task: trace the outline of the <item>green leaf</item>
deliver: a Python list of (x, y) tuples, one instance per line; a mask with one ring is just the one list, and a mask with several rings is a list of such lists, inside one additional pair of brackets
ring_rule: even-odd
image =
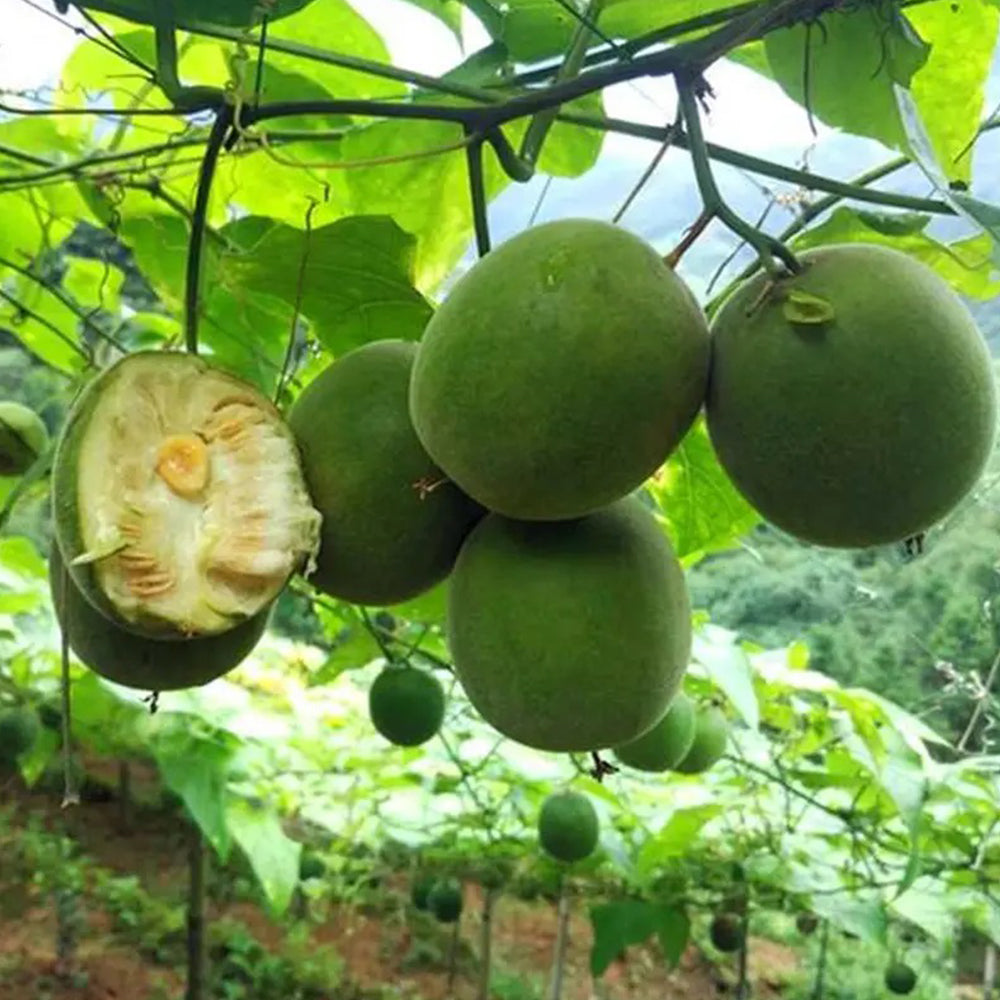
[(953, 939), (955, 928), (955, 915), (951, 910), (947, 893), (936, 879), (924, 878), (891, 901), (890, 907), (897, 915), (919, 927), (935, 940), (946, 943)]
[(636, 872), (642, 878), (647, 878), (657, 872), (669, 860), (685, 855), (696, 840), (704, 826), (723, 812), (725, 807), (717, 802), (685, 809), (677, 809), (663, 827), (645, 842), (640, 850), (636, 864)]
[(920, 113), (937, 160), (949, 181), (969, 181), (973, 156), (966, 151), (977, 130), (983, 111), (985, 89), (997, 40), (1000, 12), (980, 0), (968, 0), (959, 7), (947, 0), (910, 6), (905, 15), (919, 34), (930, 46), (930, 54), (925, 64), (914, 76), (910, 84), (912, 97)]
[[(629, 39), (700, 17), (734, 6), (733, 0), (670, 0), (669, 4), (657, 4), (644, 0), (606, 0), (599, 21), (601, 29), (613, 36)], [(706, 27), (689, 31), (681, 35), (673, 36), (671, 40), (688, 39), (711, 29)]]
[[(389, 65), (392, 61), (385, 44), (375, 29), (345, 0), (323, 0), (314, 3), (299, 13), (277, 23), (269, 31), (269, 36), (315, 48), (329, 48), (333, 39), (335, 50), (353, 57)], [(308, 75), (312, 82), (341, 99), (398, 97), (405, 94), (407, 86), (399, 81), (321, 62), (308, 62)], [(267, 59), (267, 66), (293, 73), (303, 72), (303, 63), (300, 57), (270, 50)]]
[[(665, 953), (669, 956), (676, 955), (681, 934), (686, 942), (688, 926), (686, 917), (670, 906), (637, 900), (626, 900), (592, 906), (589, 911), (594, 933), (589, 965), (593, 977), (600, 977), (623, 950), (631, 946), (643, 943), (654, 934), (659, 936)], [(679, 946), (683, 951), (683, 942)]]
[(308, 232), (281, 224), (272, 226), (249, 253), (224, 255), (220, 264), (221, 278), (230, 288), (269, 294), (294, 305), (299, 300), (302, 312), (311, 320), (320, 342), (335, 356), (375, 339), (394, 338), (419, 339), (432, 309), (412, 285), (414, 240), (387, 217), (352, 216)]
[(694, 634), (692, 659), (703, 667), (711, 680), (725, 694), (749, 727), (754, 730), (758, 729), (760, 721), (760, 708), (754, 688), (751, 663), (745, 651), (736, 643), (734, 634), (722, 629), (709, 626)]
[[(912, 76), (925, 62), (929, 51), (908, 26), (903, 16), (892, 5), (867, 5), (827, 12), (815, 23), (777, 30), (765, 36), (765, 49), (773, 77), (789, 95), (830, 126), (876, 139), (893, 148), (906, 149), (906, 136), (896, 102), (896, 85), (907, 87)], [(808, 78), (808, 94), (804, 84)]]
[(348, 636), (337, 644), (322, 666), (310, 677), (310, 686), (332, 683), (345, 671), (361, 668), (382, 656), (381, 649), (369, 631), (359, 625), (354, 627)]
[(274, 811), (246, 799), (229, 796), (225, 818), (230, 833), (247, 858), (273, 912), (279, 915), (287, 910), (299, 880), (299, 866), (302, 846), (285, 834), (278, 816)]
[(783, 315), (790, 323), (807, 326), (820, 325), (832, 321), (835, 317), (835, 309), (830, 302), (818, 296), (796, 289), (792, 289), (787, 294), (783, 303)]
[(462, 4), (457, 0), (408, 0), (406, 1), (429, 12), (441, 20), (455, 35), (461, 42), (461, 20)]
[(838, 929), (856, 934), (864, 940), (884, 943), (887, 938), (887, 917), (881, 901), (873, 896), (866, 898), (860, 893), (817, 894), (812, 901), (813, 908), (817, 915), (830, 921), (832, 925)]
[(720, 465), (712, 448), (703, 418), (699, 418), (665, 465), (646, 486), (655, 499), (678, 557), (689, 567), (709, 553), (733, 547), (741, 537), (759, 522), (759, 517), (737, 491)]
[(214, 740), (186, 729), (178, 719), (174, 724), (157, 733), (152, 748), (162, 777), (167, 787), (182, 799), (189, 813), (210, 845), (224, 859), (229, 852), (230, 836), (226, 818), (226, 780), (228, 767), (234, 756), (238, 745), (236, 738), (228, 734), (216, 734)]
[(668, 909), (661, 913), (657, 936), (667, 962), (672, 968), (678, 966), (683, 955), (690, 937), (690, 921), (686, 914), (680, 910)]
[[(869, 213), (860, 213), (851, 208), (839, 207), (825, 222), (806, 231), (793, 241), (792, 248), (798, 251), (829, 244), (856, 242), (874, 243), (889, 246), (911, 255), (936, 271), (958, 291), (973, 298), (990, 299), (1000, 293), (1000, 271), (990, 256), (992, 247), (988, 236), (976, 236), (950, 244), (941, 243), (916, 227), (918, 217), (904, 215), (896, 228), (883, 215), (873, 216)], [(996, 219), (998, 237), (1000, 235), (1000, 211)]]
[(4, 295), (0, 296), (0, 321), (27, 349), (52, 367), (65, 372), (75, 372), (84, 367), (86, 356), (80, 343), (79, 332), (79, 318), (72, 308), (38, 282), (16, 274), (3, 288)]

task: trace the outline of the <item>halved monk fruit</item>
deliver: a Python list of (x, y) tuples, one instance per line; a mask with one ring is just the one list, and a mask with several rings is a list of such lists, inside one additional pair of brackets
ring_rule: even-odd
[(68, 570), (84, 597), (116, 624), (155, 639), (187, 639), (220, 634), (259, 614), (274, 601), (291, 574), (303, 566), (317, 550), (321, 517), (313, 507), (305, 485), (296, 443), (277, 410), (257, 389), (189, 354), (141, 351), (128, 356), (99, 375), (78, 399), (61, 434), (53, 468), (53, 505), (56, 538)]
[(485, 512), (451, 482), (429, 457), (414, 431), (408, 411), (408, 389), (417, 346), (399, 339), (372, 342), (339, 357), (307, 386), (289, 412), (289, 424), (301, 450), (306, 480), (314, 502), (323, 514), (321, 545), (311, 583), (330, 596), (360, 604), (385, 605), (411, 599), (444, 579), (451, 570), (463, 540)]
[(177, 643), (140, 636), (117, 625), (98, 611), (82, 595), (67, 572), (57, 545), (52, 544), (49, 558), (49, 579), (54, 611), (71, 649), (85, 666), (109, 680), (122, 685), (146, 691), (169, 691), (200, 686), (225, 674), (245, 659), (257, 644), (265, 631), (270, 611), (270, 606), (225, 633), (190, 640), (181, 647)]

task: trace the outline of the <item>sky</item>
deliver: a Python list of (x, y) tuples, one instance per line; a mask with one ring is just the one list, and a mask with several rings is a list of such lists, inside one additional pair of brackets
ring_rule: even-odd
[[(728, 63), (719, 63), (708, 75), (719, 92), (737, 98), (717, 102), (708, 124), (712, 139), (752, 152), (774, 147), (775, 135), (800, 149), (812, 140), (803, 114), (772, 84), (752, 72)], [(0, 0), (0, 22), (4, 27), (0, 42), (0, 88), (15, 89), (38, 86), (52, 81), (79, 40), (70, 26), (84, 23), (72, 10), (67, 16), (56, 16), (52, 0)], [(432, 15), (401, 0), (351, 0), (353, 6), (375, 26), (386, 42), (395, 64), (429, 74), (440, 74), (465, 58), (454, 36)], [(673, 88), (669, 79), (648, 80), (614, 87), (606, 94), (609, 115), (661, 124), (674, 116)], [(471, 15), (466, 15), (464, 35), (465, 49), (468, 54), (489, 42), (486, 33)], [(616, 138), (609, 147), (608, 153), (646, 158), (650, 148), (645, 142)], [(760, 120), (769, 123), (765, 131), (759, 127)], [(753, 117), (746, 113), (748, 107), (756, 109)]]

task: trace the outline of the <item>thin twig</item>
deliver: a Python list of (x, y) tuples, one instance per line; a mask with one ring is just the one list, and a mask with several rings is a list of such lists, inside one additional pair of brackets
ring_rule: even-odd
[(666, 128), (667, 133), (653, 158), (629, 193), (620, 207), (612, 218), (613, 223), (618, 223), (629, 209), (642, 190), (652, 177), (673, 143), (680, 124), (676, 122)]
[(700, 214), (696, 220), (688, 229), (675, 248), (664, 257), (664, 261), (671, 269), (675, 269), (686, 251), (693, 245), (715, 217), (715, 212), (707, 207)]

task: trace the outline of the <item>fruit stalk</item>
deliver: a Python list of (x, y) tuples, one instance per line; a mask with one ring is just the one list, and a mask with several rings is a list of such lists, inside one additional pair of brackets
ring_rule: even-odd
[(706, 212), (712, 212), (731, 230), (743, 239), (757, 251), (763, 267), (771, 274), (777, 271), (774, 261), (775, 256), (794, 274), (802, 269), (793, 254), (778, 240), (752, 226), (737, 215), (724, 201), (714, 179), (701, 125), (697, 101), (698, 78), (683, 78), (678, 75), (676, 79), (680, 110), (684, 121), (695, 176)]
[[(555, 83), (559, 84), (577, 76), (582, 68), (587, 49), (594, 33), (594, 23), (600, 15), (604, 0), (591, 0), (586, 11), (580, 18), (561, 67), (556, 75)], [(556, 118), (558, 105), (537, 112), (533, 117), (525, 133), (520, 150), (520, 158), (534, 168), (545, 140)]]
[(209, 196), (217, 162), (225, 140), (233, 123), (234, 108), (227, 103), (218, 108), (209, 136), (200, 169), (195, 203), (192, 215), (185, 282), (185, 341), (188, 352), (194, 354), (198, 353), (198, 304), (201, 263), (207, 220)]

